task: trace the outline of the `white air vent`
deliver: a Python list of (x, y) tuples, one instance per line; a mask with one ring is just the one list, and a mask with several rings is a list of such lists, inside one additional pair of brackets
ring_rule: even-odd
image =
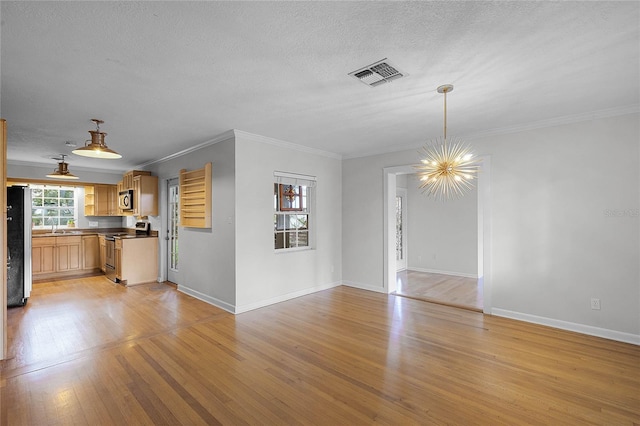
[(349, 73), (350, 76), (352, 76), (365, 84), (374, 87), (387, 82), (390, 82), (401, 77), (406, 76), (406, 73), (400, 72), (396, 67), (391, 65), (386, 58), (368, 66)]

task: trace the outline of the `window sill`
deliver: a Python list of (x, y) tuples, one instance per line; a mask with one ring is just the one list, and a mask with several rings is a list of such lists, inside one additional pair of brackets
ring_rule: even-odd
[(297, 247), (293, 248), (274, 249), (274, 254), (290, 253), (294, 252), (311, 251), (315, 249), (311, 247), (310, 247)]

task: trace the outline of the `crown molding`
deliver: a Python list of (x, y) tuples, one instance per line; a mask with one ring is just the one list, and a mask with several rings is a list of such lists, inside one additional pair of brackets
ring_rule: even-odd
[(334, 153), (320, 150), (288, 142), (235, 129), (231, 129), (211, 139), (183, 150), (159, 159), (150, 161), (137, 165), (136, 168), (143, 169), (151, 165), (171, 160), (215, 144), (221, 142), (231, 139), (242, 138), (258, 142), (286, 148), (312, 154), (338, 159), (342, 159), (341, 155)]
[(276, 139), (239, 130), (233, 130), (237, 136), (257, 142), (264, 143), (280, 147), (294, 150), (310, 154), (341, 160), (343, 156), (339, 154), (332, 152), (317, 149), (297, 144)]
[(490, 136), (515, 133), (539, 129), (565, 125), (594, 120), (639, 113), (640, 111), (640, 104), (634, 104), (625, 106), (563, 116), (531, 123), (510, 126), (462, 135), (462, 139), (469, 140), (478, 139)]
[(186, 155), (190, 153), (215, 144), (221, 142), (231, 139), (235, 137), (234, 130), (232, 129), (218, 135), (211, 139), (201, 143), (188, 148), (158, 159), (153, 160), (140, 164), (135, 167), (137, 169), (144, 169), (144, 168), (154, 164), (160, 163)]

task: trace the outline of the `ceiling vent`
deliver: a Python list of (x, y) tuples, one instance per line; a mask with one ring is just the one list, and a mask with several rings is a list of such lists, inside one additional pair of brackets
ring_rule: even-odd
[(396, 68), (397, 67), (391, 65), (386, 58), (368, 66), (349, 73), (349, 75), (369, 86), (374, 87), (397, 79), (407, 75)]

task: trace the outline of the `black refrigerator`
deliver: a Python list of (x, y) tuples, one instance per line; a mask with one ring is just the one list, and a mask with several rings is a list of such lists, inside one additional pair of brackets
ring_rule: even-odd
[(30, 188), (26, 186), (12, 186), (7, 188), (7, 289), (7, 307), (24, 306), (30, 294), (32, 286), (31, 247), (31, 195)]

